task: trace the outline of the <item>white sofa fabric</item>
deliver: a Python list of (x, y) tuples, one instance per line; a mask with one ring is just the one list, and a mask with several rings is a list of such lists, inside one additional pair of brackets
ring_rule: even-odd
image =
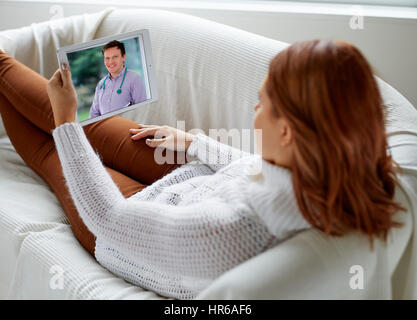
[[(257, 101), (257, 92), (266, 74), (270, 59), (283, 49), (287, 44), (213, 22), (183, 14), (150, 9), (122, 10), (111, 7), (103, 11), (33, 24), (28, 27), (0, 32), (0, 48), (34, 70), (49, 78), (57, 68), (56, 49), (62, 46), (138, 29), (149, 29), (160, 100), (144, 107), (122, 115), (138, 122), (177, 125), (177, 120), (184, 120), (186, 129), (201, 128), (207, 133), (210, 128), (239, 129), (252, 128), (253, 108)], [(416, 229), (417, 197), (417, 111), (401, 94), (383, 81), (377, 79), (389, 113), (387, 126), (391, 151), (395, 159), (404, 169), (395, 197), (408, 209), (408, 213), (399, 213), (397, 219), (404, 222), (404, 228), (393, 230), (387, 244), (376, 240), (374, 250), (370, 252), (368, 238), (354, 233), (341, 238), (327, 237), (315, 230), (302, 232), (281, 244), (223, 274), (199, 295), (197, 299), (399, 299), (417, 299), (416, 257), (417, 239), (413, 234)], [(61, 206), (47, 184), (24, 163), (11, 144), (0, 122), (0, 298), (23, 299), (166, 299), (152, 292), (134, 286), (115, 276), (98, 264), (81, 246), (73, 235)], [(364, 273), (364, 289), (354, 290), (349, 285), (353, 275), (350, 268), (355, 265), (362, 266)]]

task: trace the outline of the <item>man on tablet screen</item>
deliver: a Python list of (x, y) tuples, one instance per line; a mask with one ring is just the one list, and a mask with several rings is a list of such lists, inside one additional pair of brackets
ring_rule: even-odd
[(125, 64), (126, 56), (124, 44), (116, 40), (113, 40), (105, 45), (102, 50), (104, 61), (108, 74), (100, 80), (96, 87), (93, 102), (90, 111), (90, 118), (94, 118), (101, 115), (117, 110), (130, 104), (135, 104), (146, 100), (146, 91), (141, 78), (135, 71), (127, 70)]

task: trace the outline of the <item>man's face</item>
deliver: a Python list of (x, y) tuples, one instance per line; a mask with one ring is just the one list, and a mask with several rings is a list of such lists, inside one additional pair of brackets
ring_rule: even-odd
[(111, 47), (113, 48), (109, 48), (104, 51), (104, 62), (107, 69), (110, 73), (116, 74), (120, 73), (123, 68), (123, 62), (125, 61), (126, 55), (122, 56), (121, 54), (121, 50), (117, 47)]

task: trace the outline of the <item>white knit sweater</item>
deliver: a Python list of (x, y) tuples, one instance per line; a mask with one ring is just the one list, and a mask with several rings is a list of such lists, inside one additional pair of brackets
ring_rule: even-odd
[[(53, 135), (69, 191), (83, 221), (96, 237), (95, 257), (99, 263), (115, 274), (130, 282), (165, 296), (182, 299), (194, 298), (217, 277), (230, 269), (286, 239), (296, 232), (310, 227), (300, 213), (293, 192), (290, 171), (262, 160), (259, 156), (248, 154), (219, 142), (199, 133), (190, 145), (187, 154), (197, 159), (183, 165), (126, 200), (105, 169), (99, 157), (94, 151), (79, 124), (74, 122), (63, 124), (53, 130)], [(251, 170), (261, 163), (261, 174), (254, 175)]]

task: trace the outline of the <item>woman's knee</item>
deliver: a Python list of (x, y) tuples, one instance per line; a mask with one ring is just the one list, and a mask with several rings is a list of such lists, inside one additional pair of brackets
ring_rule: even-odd
[(29, 121), (49, 135), (55, 127), (52, 110), (46, 88), (48, 80), (36, 72), (14, 58), (5, 53), (0, 53), (0, 93), (6, 97), (11, 105), (17, 110)]

